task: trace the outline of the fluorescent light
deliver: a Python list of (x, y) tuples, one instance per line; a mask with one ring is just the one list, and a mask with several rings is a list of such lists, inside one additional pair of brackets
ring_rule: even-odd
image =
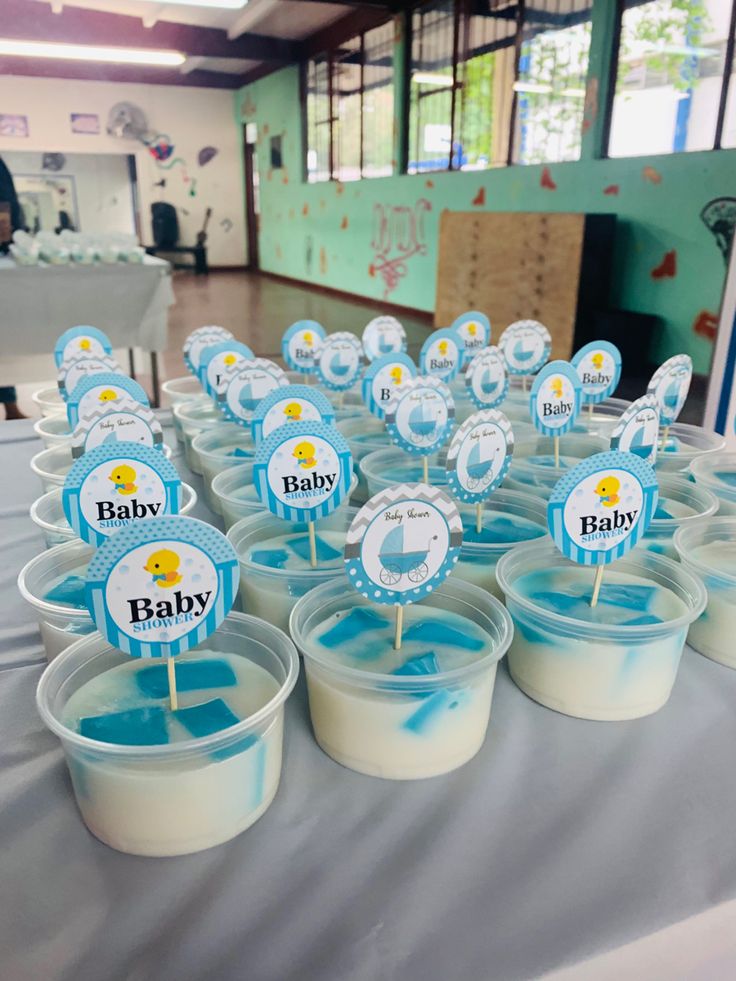
[(187, 60), (181, 52), (151, 49), (142, 49), (45, 42), (24, 41), (0, 38), (0, 55), (80, 61), (102, 62), (116, 64), (124, 64), (166, 66), (180, 66)]
[(513, 90), (518, 93), (533, 93), (546, 94), (552, 92), (552, 87), (550, 84), (527, 82), (522, 82), (516, 81), (513, 86)]
[(561, 95), (573, 98), (585, 98), (585, 88), (578, 88), (570, 87), (562, 89), (560, 93)]
[(446, 75), (435, 73), (419, 71), (412, 74), (412, 80), (418, 84), (433, 85), (439, 87), (452, 87), (453, 83), (452, 75)]

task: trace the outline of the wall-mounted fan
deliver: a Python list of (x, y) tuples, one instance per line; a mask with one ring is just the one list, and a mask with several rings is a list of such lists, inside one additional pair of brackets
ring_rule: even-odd
[(108, 115), (107, 126), (108, 134), (117, 138), (133, 140), (144, 142), (148, 129), (147, 119), (142, 109), (133, 103), (127, 102), (119, 102), (112, 107)]

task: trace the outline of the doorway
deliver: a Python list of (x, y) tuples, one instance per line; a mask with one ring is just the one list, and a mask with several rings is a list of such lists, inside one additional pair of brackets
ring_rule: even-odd
[(245, 190), (246, 224), (248, 252), (248, 268), (253, 271), (257, 271), (259, 267), (258, 233), (259, 219), (259, 189), (258, 185), (259, 177), (257, 155), (257, 127), (255, 123), (248, 123), (243, 126), (244, 159), (245, 165)]

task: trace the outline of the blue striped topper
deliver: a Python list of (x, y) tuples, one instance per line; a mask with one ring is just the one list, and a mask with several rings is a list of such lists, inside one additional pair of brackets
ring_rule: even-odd
[(126, 401), (132, 401), (146, 407), (150, 406), (148, 396), (140, 384), (131, 378), (118, 372), (109, 371), (85, 376), (77, 384), (69, 396), (66, 407), (70, 427), (74, 429), (80, 419), (96, 409), (112, 409)]
[(502, 482), (511, 464), (514, 442), (512, 427), (507, 417), (501, 411), (486, 409), (474, 413), (463, 422), (454, 434), (447, 452), (446, 465), (449, 486), (456, 498), (466, 503), (479, 504), (486, 500)]
[(57, 378), (57, 386), (65, 403), (69, 398), (81, 380), (88, 376), (103, 373), (120, 373), (121, 369), (117, 362), (112, 356), (105, 354), (100, 355), (91, 353), (72, 356), (66, 359), (58, 369)]
[(345, 391), (352, 387), (359, 379), (363, 370), (365, 358), (361, 341), (351, 332), (337, 332), (327, 336), (322, 344), (315, 363), (317, 377), (324, 386), (333, 391)]
[(533, 423), (538, 431), (547, 436), (559, 436), (568, 432), (573, 428), (581, 407), (582, 387), (578, 373), (568, 362), (557, 360), (545, 365), (536, 377), (532, 386), (530, 397), (530, 412)]
[(393, 443), (410, 453), (427, 456), (439, 450), (446, 441), (454, 426), (455, 404), (449, 387), (439, 378), (420, 376), (405, 383), (396, 390), (386, 407), (385, 414), (386, 428)]
[(489, 318), (483, 313), (478, 311), (467, 311), (456, 318), (451, 325), (451, 329), (455, 330), (459, 335), (464, 346), (466, 360), (470, 359), (479, 351), (485, 348), (490, 344), (491, 334), (491, 326)]
[(291, 325), (284, 333), (281, 344), (282, 355), (287, 366), (298, 373), (310, 374), (315, 368), (316, 358), (322, 343), (325, 338), (325, 330), (318, 322), (311, 320), (301, 320)]
[(64, 361), (83, 355), (112, 355), (112, 345), (106, 334), (97, 328), (90, 326), (80, 325), (69, 328), (59, 336), (54, 349), (55, 364), (58, 370)]
[(582, 404), (597, 404), (610, 397), (617, 387), (621, 376), (622, 364), (621, 354), (616, 346), (606, 341), (595, 341), (587, 344), (577, 351), (571, 361), (579, 376), (582, 386)]
[(255, 357), (250, 347), (233, 339), (226, 339), (207, 346), (202, 352), (197, 375), (205, 392), (215, 399), (223, 390), (224, 377), (228, 369), (247, 360), (251, 360)]
[(239, 582), (239, 564), (234, 548), (223, 534), (205, 522), (177, 515), (145, 519), (118, 531), (99, 547), (88, 567), (86, 586), (86, 602), (97, 628), (114, 647), (134, 657), (157, 658), (177, 655), (200, 644), (216, 630), (231, 609)]
[(448, 384), (457, 376), (463, 366), (465, 358), (465, 341), (458, 331), (453, 328), (444, 328), (432, 332), (422, 345), (419, 361), (420, 370), (422, 374), (439, 378)]
[(660, 412), (660, 424), (665, 427), (673, 424), (677, 419), (688, 395), (692, 377), (692, 359), (687, 355), (676, 355), (663, 363), (654, 373), (647, 388), (647, 394), (654, 395), (659, 404)]
[(489, 346), (476, 353), (467, 368), (465, 375), (465, 381), (467, 393), (479, 409), (491, 409), (500, 405), (505, 400), (509, 387), (509, 379), (506, 368), (506, 362), (499, 348), (495, 346)]
[(275, 516), (292, 521), (314, 521), (333, 512), (348, 496), (353, 471), (352, 456), (347, 442), (339, 432), (330, 425), (317, 422), (296, 422), (280, 428), (262, 442), (256, 452), (253, 468), (253, 481), (260, 500)]
[(654, 470), (647, 463), (630, 453), (610, 451), (589, 457), (564, 475), (552, 491), (547, 510), (549, 530), (555, 544), (566, 558), (583, 565), (601, 565), (610, 563), (623, 556), (636, 545), (645, 533), (656, 509), (658, 498), (658, 484)]
[(201, 354), (207, 347), (232, 338), (232, 333), (225, 328), (217, 325), (205, 325), (191, 332), (185, 340), (182, 350), (184, 361), (189, 371), (197, 378)]
[(551, 351), (551, 336), (547, 328), (536, 320), (525, 319), (516, 321), (508, 326), (499, 337), (498, 345), (505, 358), (508, 372), (513, 375), (523, 376), (534, 374), (547, 362)]
[(416, 365), (409, 355), (401, 351), (380, 356), (374, 359), (367, 369), (362, 379), (362, 398), (370, 412), (378, 418), (383, 419), (385, 415), (385, 409), (397, 389), (407, 381), (416, 377), (417, 373)]
[(296, 422), (323, 423), (333, 425), (335, 421), (335, 410), (328, 398), (321, 391), (307, 385), (287, 385), (273, 390), (259, 402), (251, 418), (251, 425), (254, 442), (258, 444), (283, 425), (291, 425)]

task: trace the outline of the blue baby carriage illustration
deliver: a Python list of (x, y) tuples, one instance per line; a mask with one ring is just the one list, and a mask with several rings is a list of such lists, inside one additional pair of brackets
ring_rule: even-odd
[(410, 434), (410, 438), (413, 443), (419, 445), (432, 442), (437, 428), (437, 420), (427, 416), (422, 402), (409, 412), (408, 423)]
[(419, 549), (408, 552), (403, 552), (404, 536), (404, 528), (400, 526), (389, 531), (382, 542), (379, 554), (379, 559), (382, 567), (379, 574), (382, 584), (389, 586), (396, 585), (403, 575), (407, 575), (411, 583), (421, 583), (427, 577), (429, 570), (425, 560), (428, 556), (431, 540), (425, 549)]
[(668, 385), (663, 398), (663, 407), (671, 412), (676, 410), (680, 400), (681, 386), (679, 380), (675, 379)]
[(466, 466), (468, 478), (467, 483), (469, 490), (474, 490), (489, 482), (492, 475), (492, 459), (481, 459), (481, 445), (478, 441), (472, 448), (468, 455)]
[(251, 381), (242, 386), (239, 396), (239, 402), (242, 408), (248, 412), (254, 412), (262, 397), (253, 393), (253, 385)]
[(497, 380), (493, 380), (491, 369), (486, 369), (481, 376), (479, 386), (482, 393), (487, 396), (493, 395), (499, 387), (500, 382)]
[(391, 353), (394, 351), (394, 344), (389, 340), (387, 343), (384, 339), (384, 335), (380, 335), (378, 341), (378, 348), (379, 352), (383, 355)]
[(330, 361), (330, 370), (335, 377), (342, 377), (346, 375), (350, 368), (350, 364), (342, 361), (339, 353), (336, 353)]
[(653, 440), (646, 438), (646, 426), (642, 425), (637, 429), (632, 438), (629, 447), (629, 452), (643, 459), (647, 459), (650, 455), (653, 449)]
[(525, 345), (524, 339), (522, 338), (517, 341), (513, 349), (513, 355), (516, 361), (522, 363), (527, 361), (534, 355), (534, 347), (533, 345), (528, 348)]

